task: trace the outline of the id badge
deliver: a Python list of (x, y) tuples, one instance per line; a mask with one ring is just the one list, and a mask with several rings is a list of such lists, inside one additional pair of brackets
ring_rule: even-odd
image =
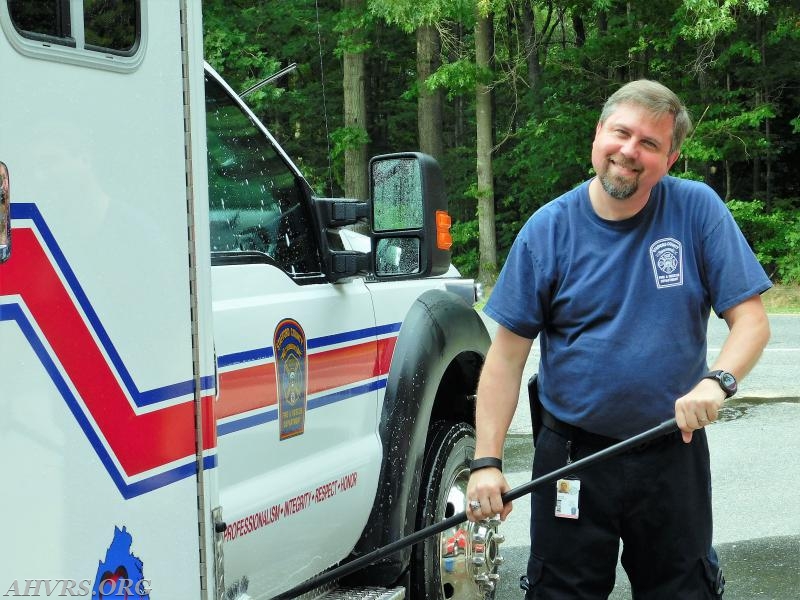
[(555, 516), (560, 518), (579, 519), (579, 502), (580, 480), (576, 479), (559, 479), (556, 483), (556, 493)]

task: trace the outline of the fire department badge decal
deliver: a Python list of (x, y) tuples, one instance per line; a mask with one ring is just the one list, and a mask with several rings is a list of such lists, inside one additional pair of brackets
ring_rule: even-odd
[(306, 339), (305, 333), (299, 323), (292, 319), (283, 319), (276, 328), (274, 334), (274, 347), (278, 402), (280, 440), (303, 434), (306, 409), (306, 401), (308, 366)]
[(663, 238), (653, 243), (650, 247), (650, 257), (654, 273), (657, 288), (665, 288), (677, 286), (681, 286), (683, 282), (682, 273), (682, 243), (673, 238)]

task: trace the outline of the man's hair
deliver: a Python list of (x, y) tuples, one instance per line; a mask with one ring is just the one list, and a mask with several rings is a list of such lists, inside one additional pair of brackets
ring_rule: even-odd
[(632, 104), (642, 108), (657, 119), (665, 114), (671, 114), (674, 119), (673, 132), (670, 153), (678, 151), (692, 127), (691, 119), (686, 108), (677, 96), (667, 87), (655, 81), (641, 79), (626, 84), (609, 97), (603, 107), (599, 120), (601, 124), (605, 122), (620, 104)]

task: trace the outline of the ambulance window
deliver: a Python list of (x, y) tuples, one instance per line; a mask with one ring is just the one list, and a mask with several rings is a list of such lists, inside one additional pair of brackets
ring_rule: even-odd
[(17, 29), (23, 36), (32, 38), (45, 40), (60, 44), (75, 46), (75, 41), (71, 36), (71, 30), (69, 0), (55, 0), (47, 2), (24, 0), (8, 0), (8, 8), (11, 19)]
[(85, 40), (87, 48), (94, 46), (99, 49), (110, 50), (125, 53), (134, 49), (137, 41), (137, 2), (128, 1), (96, 0), (84, 0), (84, 28)]
[(136, 52), (141, 32), (140, 0), (84, 0), (82, 4), (73, 13), (70, 0), (7, 0), (9, 15), (17, 31), (22, 37), (42, 42), (84, 50), (129, 56)]
[(304, 198), (306, 193), (302, 182), (287, 165), (268, 139), (217, 81), (206, 76), (206, 110), (211, 248), (213, 258), (237, 253), (266, 256), (291, 275), (318, 274), (321, 270), (312, 224)]

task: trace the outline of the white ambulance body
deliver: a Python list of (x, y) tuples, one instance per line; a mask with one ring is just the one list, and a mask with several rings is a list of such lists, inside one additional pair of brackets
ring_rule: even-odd
[[(101, 2), (74, 0), (0, 0), (0, 406), (0, 512), (6, 521), (0, 572), (0, 594), (185, 599), (271, 598), (337, 565), (463, 509), (468, 460), (473, 449), (472, 397), (489, 338), (476, 313), (457, 291), (472, 290), (471, 283), (437, 276), (447, 267), (446, 228), (439, 168), (424, 155), (392, 155), (371, 162), (373, 197), (368, 203), (315, 198), (300, 172), (231, 88), (202, 59), (201, 3), (173, 0)], [(307, 594), (317, 598), (336, 587), (341, 598), (362, 597), (364, 587), (383, 589), (377, 597), (478, 598), (491, 588), (498, 562), (493, 527), (476, 543), (472, 526), (465, 525), (384, 560), (345, 580)], [(370, 238), (338, 228), (370, 214)]]

